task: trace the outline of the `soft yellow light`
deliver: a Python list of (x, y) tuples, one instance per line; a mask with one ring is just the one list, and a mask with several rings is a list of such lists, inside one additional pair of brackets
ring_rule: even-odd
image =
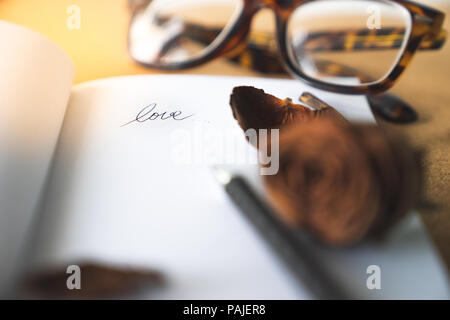
[[(76, 67), (75, 83), (79, 83), (89, 80), (112, 76), (152, 72), (137, 65), (129, 58), (126, 47), (126, 37), (130, 15), (128, 9), (126, 0), (1, 0), (0, 5), (0, 19), (16, 23), (35, 30), (45, 35), (62, 48), (70, 56)], [(70, 30), (67, 26), (67, 20), (70, 15), (66, 9), (72, 5), (76, 5), (80, 8), (81, 28)]]

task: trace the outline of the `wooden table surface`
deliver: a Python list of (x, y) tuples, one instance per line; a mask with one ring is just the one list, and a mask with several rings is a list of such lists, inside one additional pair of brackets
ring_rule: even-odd
[[(0, 19), (17, 23), (41, 32), (63, 48), (76, 64), (76, 83), (99, 78), (122, 75), (156, 73), (138, 66), (131, 61), (126, 52), (126, 35), (129, 16), (126, 0), (0, 0)], [(429, 52), (423, 51), (417, 54), (406, 72), (391, 91), (410, 103), (419, 113), (420, 119), (417, 123), (408, 125), (395, 125), (379, 120), (380, 124), (409, 136), (413, 143), (427, 151), (426, 164), (427, 168), (426, 183), (426, 197), (437, 206), (420, 210), (421, 216), (446, 263), (450, 267), (450, 168), (449, 164), (450, 146), (450, 41), (442, 50)], [(222, 60), (219, 60), (183, 73), (262, 76)], [(65, 26), (68, 16), (67, 9), (72, 4), (78, 5), (81, 10), (81, 28), (77, 30), (70, 30)], [(436, 8), (445, 11), (449, 17), (445, 24), (445, 28), (450, 31), (450, 4), (442, 4)]]

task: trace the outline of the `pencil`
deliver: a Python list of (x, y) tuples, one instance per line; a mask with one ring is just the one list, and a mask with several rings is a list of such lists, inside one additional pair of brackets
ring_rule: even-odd
[(212, 169), (217, 180), (223, 187), (234, 203), (246, 217), (254, 227), (275, 252), (284, 262), (302, 286), (306, 287), (316, 299), (337, 300), (342, 300), (347, 298), (343, 291), (337, 286), (335, 281), (322, 265), (315, 259), (310, 250), (300, 238), (294, 235), (294, 231), (289, 228), (285, 223), (278, 219), (274, 213), (256, 194), (249, 185), (242, 177), (233, 175), (222, 167), (217, 166)]

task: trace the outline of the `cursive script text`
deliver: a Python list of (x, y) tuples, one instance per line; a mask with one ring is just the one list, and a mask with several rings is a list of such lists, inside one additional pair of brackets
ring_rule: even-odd
[(193, 116), (193, 114), (187, 115), (188, 116), (183, 115), (182, 111), (178, 110), (172, 111), (171, 112), (165, 111), (161, 112), (157, 111), (158, 104), (152, 103), (143, 108), (136, 116), (134, 119), (122, 125), (121, 127), (126, 126), (134, 122), (142, 123), (148, 121), (163, 120), (163, 121), (171, 119), (176, 121), (180, 121), (184, 120)]

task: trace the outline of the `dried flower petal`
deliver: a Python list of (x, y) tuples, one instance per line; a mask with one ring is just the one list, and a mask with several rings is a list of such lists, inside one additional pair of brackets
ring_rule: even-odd
[(85, 263), (81, 264), (77, 264), (81, 270), (81, 289), (68, 290), (66, 282), (70, 274), (66, 274), (66, 268), (64, 267), (47, 270), (38, 273), (27, 277), (23, 282), (22, 287), (21, 294), (29, 298), (35, 298), (40, 299), (44, 298), (67, 299), (101, 299), (119, 296), (136, 291), (145, 287), (151, 287), (161, 285), (163, 279), (160, 273), (149, 270), (143, 270), (113, 267), (95, 263)]
[(235, 87), (230, 98), (230, 103), (234, 117), (244, 131), (251, 129), (279, 129), (287, 124), (303, 122), (319, 117), (330, 117), (345, 122), (347, 121), (332, 107), (323, 103), (320, 106), (314, 101), (318, 99), (309, 93), (302, 95), (302, 100), (316, 110), (314, 110), (299, 104), (294, 104), (290, 98), (282, 100), (272, 95), (265, 93), (264, 90), (242, 85), (241, 87)]

